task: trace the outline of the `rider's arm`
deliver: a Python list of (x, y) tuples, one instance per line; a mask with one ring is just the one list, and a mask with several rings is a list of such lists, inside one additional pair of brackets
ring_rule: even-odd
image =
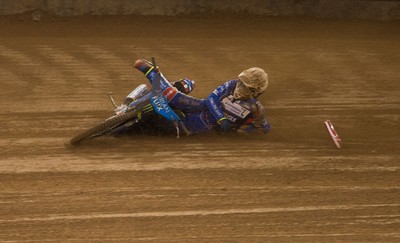
[(268, 133), (271, 127), (270, 123), (267, 121), (265, 113), (265, 109), (263, 105), (258, 101), (256, 103), (257, 107), (257, 111), (253, 112), (253, 116), (246, 121), (237, 131), (242, 134), (248, 134), (256, 132)]
[(220, 123), (223, 119), (226, 119), (223, 111), (221, 105), (221, 99), (231, 93), (232, 93), (236, 85), (237, 81), (238, 80), (232, 80), (223, 84), (215, 89), (209, 96), (206, 100), (206, 104), (212, 115), (215, 119), (216, 121)]

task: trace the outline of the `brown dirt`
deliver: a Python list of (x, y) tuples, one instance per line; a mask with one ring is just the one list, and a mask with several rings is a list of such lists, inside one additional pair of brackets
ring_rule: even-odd
[[(399, 22), (342, 21), (290, 18), (269, 18), (242, 16), (142, 17), (84, 17), (69, 19), (47, 17), (41, 22), (32, 22), (22, 16), (0, 18), (0, 229), (0, 241), (99, 240), (213, 241), (326, 242), (336, 241), (377, 242), (394, 242), (400, 240), (399, 108), (400, 100), (400, 41)], [(133, 88), (145, 81), (143, 75), (131, 68), (134, 59), (155, 56), (165, 75), (172, 80), (186, 76), (198, 81), (194, 96), (204, 97), (222, 82), (234, 78), (243, 69), (253, 66), (265, 67), (270, 76), (270, 85), (262, 99), (273, 127), (269, 135), (256, 137), (204, 136), (185, 137), (178, 140), (172, 137), (147, 137), (101, 138), (75, 148), (65, 145), (72, 136), (107, 117), (113, 110), (105, 94), (112, 90), (119, 101)], [(335, 148), (322, 124), (326, 118), (332, 121), (343, 141), (343, 149)]]

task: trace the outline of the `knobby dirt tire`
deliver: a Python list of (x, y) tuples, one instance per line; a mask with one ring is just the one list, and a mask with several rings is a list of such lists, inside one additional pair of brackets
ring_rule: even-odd
[(86, 130), (73, 137), (70, 141), (71, 145), (76, 145), (83, 141), (91, 138), (95, 135), (99, 133), (105, 133), (101, 135), (103, 135), (116, 125), (123, 123), (127, 121), (136, 117), (138, 112), (135, 110), (126, 113), (122, 115), (116, 116), (106, 120), (96, 126)]

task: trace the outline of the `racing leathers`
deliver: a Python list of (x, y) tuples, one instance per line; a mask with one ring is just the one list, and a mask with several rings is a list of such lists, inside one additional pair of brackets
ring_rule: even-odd
[(221, 130), (220, 125), (222, 120), (228, 120), (231, 130), (247, 134), (256, 131), (260, 131), (266, 134), (270, 129), (270, 124), (266, 119), (264, 107), (257, 99), (235, 100), (233, 96), (233, 92), (239, 80), (231, 80), (223, 84), (217, 88), (205, 99), (199, 99), (185, 94), (179, 91), (171, 85), (165, 77), (156, 69), (153, 67), (144, 74), (152, 84), (158, 77), (160, 80), (160, 88), (167, 99), (170, 106), (183, 112), (181, 119), (191, 134), (199, 133), (203, 133), (216, 130)]

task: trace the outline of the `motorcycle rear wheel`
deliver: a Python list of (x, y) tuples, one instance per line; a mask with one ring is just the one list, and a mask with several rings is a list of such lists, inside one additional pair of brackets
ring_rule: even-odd
[(138, 112), (137, 110), (133, 110), (124, 114), (112, 117), (95, 126), (80, 133), (75, 136), (70, 140), (70, 144), (73, 145), (77, 145), (83, 141), (86, 140), (96, 137), (102, 136), (106, 134), (112, 130), (115, 127), (120, 124), (124, 123), (129, 120), (133, 119), (137, 117)]

